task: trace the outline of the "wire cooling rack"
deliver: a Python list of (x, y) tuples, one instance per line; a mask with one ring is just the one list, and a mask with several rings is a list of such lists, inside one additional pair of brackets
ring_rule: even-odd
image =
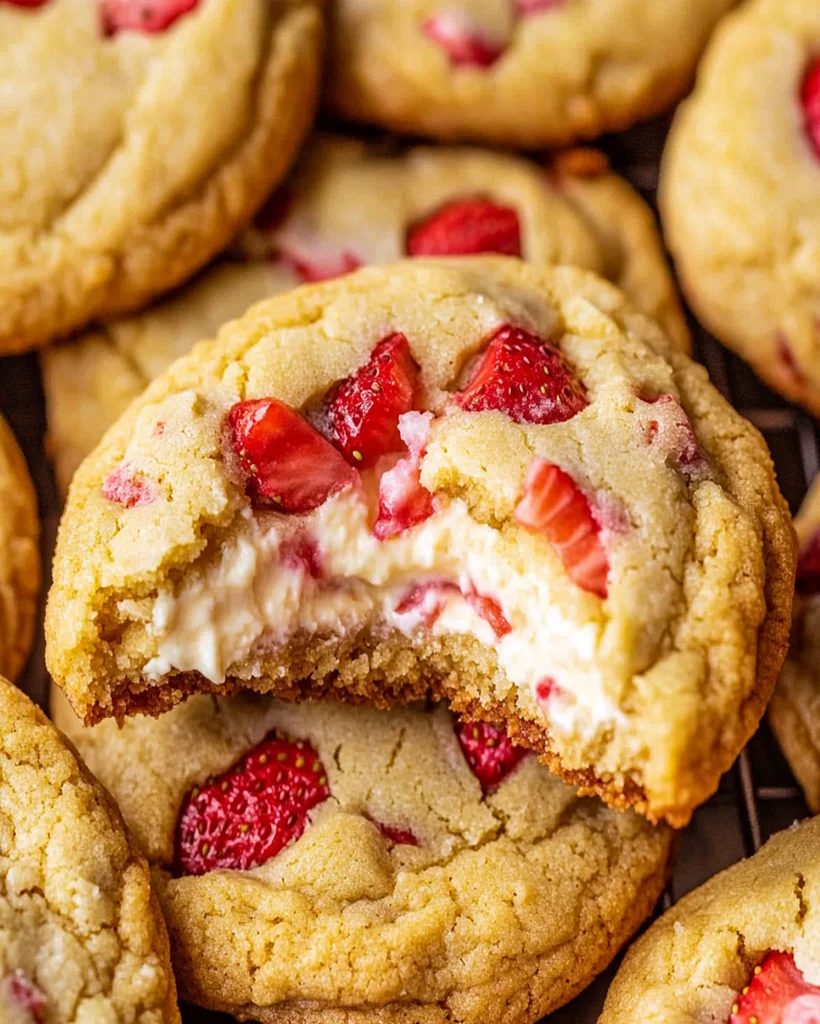
[[(688, 829), (684, 832), (670, 883), (657, 909), (658, 913), (717, 872), (756, 850), (770, 835), (808, 813), (803, 797), (765, 722), (731, 770), (724, 777), (717, 793), (697, 811)], [(733, 404), (763, 432), (772, 452), (783, 492), (795, 512), (818, 467), (820, 452), (814, 420), (764, 388), (743, 363), (727, 352), (697, 324), (691, 323), (697, 357), (706, 365), (715, 384)], [(45, 417), (43, 397), (36, 357), (30, 356), (0, 360), (0, 408), (9, 420), (25, 452), (38, 492), (43, 531), (44, 593), (48, 583), (48, 573), (59, 514), (60, 504), (44, 448)], [(626, 176), (650, 201), (654, 202), (659, 157), (665, 135), (665, 124), (656, 121), (608, 141), (605, 145), (614, 167)], [(617, 966), (617, 962), (572, 1003), (548, 1017), (550, 1024), (595, 1024), (610, 981)], [(43, 659), (43, 638), (41, 625), (32, 657), (21, 685), (32, 697), (45, 706), (49, 687)], [(183, 1008), (184, 1024), (226, 1024), (231, 1018), (191, 1008)]]

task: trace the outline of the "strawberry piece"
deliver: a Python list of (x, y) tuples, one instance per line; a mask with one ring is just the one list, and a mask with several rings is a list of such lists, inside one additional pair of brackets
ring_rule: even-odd
[(682, 407), (672, 395), (665, 394), (653, 399), (643, 399), (649, 404), (660, 405), (664, 418), (660, 421), (653, 420), (648, 424), (647, 439), (648, 444), (660, 442), (670, 449), (671, 460), (677, 469), (687, 475), (701, 476), (708, 471), (708, 462), (686, 414)]
[(477, 591), (471, 582), (469, 586), (462, 591), (464, 597), (470, 607), (492, 627), (497, 639), (501, 639), (512, 631), (512, 627), (504, 615), (500, 604), (494, 599)]
[(572, 580), (580, 587), (602, 598), (607, 596), (608, 557), (600, 536), (601, 529), (593, 514), (588, 500), (568, 474), (542, 458), (535, 458), (530, 465), (524, 483), (523, 493), (514, 513), (516, 521), (527, 529), (543, 534), (555, 550)]
[(104, 33), (109, 37), (123, 31), (136, 31), (148, 34), (163, 32), (184, 15), (194, 10), (201, 0), (99, 0)]
[(405, 845), (420, 846), (419, 841), (410, 830), (381, 823), (375, 822), (376, 826), (380, 832), (391, 844), (398, 845)]
[(784, 370), (792, 378), (795, 383), (801, 383), (805, 381), (805, 376), (798, 362), (794, 352), (786, 337), (783, 333), (778, 332), (775, 338), (775, 353)]
[(330, 495), (357, 482), (358, 476), (329, 442), (294, 411), (274, 398), (238, 402), (230, 410), (228, 420), (231, 444), (249, 478), (248, 490), (258, 500), (272, 503), (285, 512), (305, 512), (320, 506)]
[(805, 594), (815, 594), (820, 592), (820, 528), (817, 528), (806, 543), (801, 549), (798, 560), (796, 582), (798, 591)]
[[(44, 994), (20, 969), (6, 979), (6, 987), (8, 995), (29, 1018), (33, 1024), (43, 1024), (47, 1002)], [(11, 1019), (17, 1020), (17, 1016)]]
[(517, 213), (513, 208), (498, 205), (486, 199), (474, 198), (449, 203), (409, 230), (407, 241), (407, 253), (412, 256), (436, 256), (496, 253), (521, 257), (520, 225)]
[(304, 740), (294, 741), (271, 733), (225, 773), (190, 792), (183, 803), (178, 823), (175, 868), (178, 874), (198, 875), (218, 869), (248, 870), (265, 863), (303, 833), (310, 810), (330, 797), (326, 772), (313, 747)]
[(514, 0), (514, 7), (517, 13), (525, 16), (534, 14), (560, 6), (566, 1), (564, 0)]
[(279, 559), (285, 567), (294, 571), (300, 571), (314, 579), (321, 579), (324, 574), (324, 567), (319, 546), (316, 540), (302, 533), (298, 533), (285, 539), (279, 547)]
[(123, 505), (128, 509), (151, 504), (158, 498), (158, 489), (155, 483), (127, 463), (122, 463), (119, 467), (107, 476), (102, 485), (102, 494), (108, 500)]
[(4, 3), (23, 8), (34, 8), (42, 6), (49, 1), (47, 0), (0, 0), (0, 3)]
[(498, 641), (511, 632), (512, 628), (505, 616), (499, 603), (489, 596), (480, 594), (471, 582), (461, 590), (455, 583), (445, 580), (428, 580), (411, 586), (395, 607), (395, 613), (400, 615), (415, 613), (421, 625), (430, 629), (440, 616), (449, 595), (457, 593), (461, 595), (475, 612), (491, 625)]
[(560, 352), (551, 344), (521, 328), (505, 325), (495, 332), (466, 389), (452, 399), (462, 409), (469, 412), (492, 410), (504, 412), (517, 423), (550, 424), (566, 421), (587, 407), (585, 390)]
[(514, 745), (504, 732), (486, 722), (468, 722), (458, 721), (455, 726), (455, 731), (465, 757), (485, 794), (492, 792), (507, 778), (528, 753), (525, 749)]
[(403, 445), (399, 430), (399, 418), (411, 409), (420, 371), (412, 355), (407, 339), (403, 334), (395, 333), (382, 340), (375, 346), (367, 363), (354, 374), (337, 385), (327, 405), (328, 437), (351, 464), (364, 469), (373, 466), (382, 455), (402, 450)]
[(346, 250), (331, 258), (311, 260), (304, 256), (301, 256), (281, 246), (278, 251), (280, 257), (293, 271), (303, 283), (316, 283), (339, 277), (356, 270), (364, 265), (356, 255)]
[(536, 701), (543, 709), (547, 705), (552, 695), (558, 693), (558, 687), (554, 680), (550, 677), (545, 677), (537, 683), (535, 689), (535, 695)]
[(432, 413), (407, 412), (399, 418), (399, 435), (408, 448), (409, 454), (397, 462), (393, 468), (382, 474), (379, 485), (379, 503), (378, 514), (373, 527), (374, 535), (382, 541), (398, 535), (426, 520), (435, 510), (433, 495), (421, 485), (420, 476), (421, 465)]
[(797, 967), (791, 954), (774, 950), (767, 954), (761, 964), (756, 967), (750, 984), (743, 990), (733, 1008), (729, 1024), (820, 1024), (820, 988), (807, 983)]
[(452, 65), (456, 67), (465, 66), (488, 67), (497, 61), (504, 51), (504, 47), (489, 40), (478, 31), (471, 19), (460, 13), (444, 13), (426, 19), (422, 26), (423, 33), (446, 52)]
[(803, 109), (805, 129), (814, 147), (816, 154), (820, 157), (820, 59), (816, 59), (809, 67), (803, 79), (800, 96)]

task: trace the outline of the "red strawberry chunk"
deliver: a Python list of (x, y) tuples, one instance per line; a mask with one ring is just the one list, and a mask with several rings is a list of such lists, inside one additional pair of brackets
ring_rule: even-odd
[(729, 1024), (820, 1024), (820, 988), (806, 982), (789, 953), (774, 951), (767, 954), (761, 964), (756, 967), (750, 983), (739, 996), (732, 1010)]
[(406, 845), (419, 846), (419, 842), (413, 833), (409, 830), (398, 827), (376, 822), (375, 824), (381, 833), (391, 844), (398, 845)]
[(535, 458), (530, 465), (524, 483), (523, 493), (514, 513), (517, 522), (528, 529), (543, 534), (555, 550), (572, 580), (580, 587), (602, 598), (607, 597), (608, 557), (601, 538), (601, 529), (593, 514), (589, 501), (568, 474), (542, 458)]
[(227, 419), (232, 447), (248, 477), (248, 492), (257, 500), (271, 503), (286, 512), (305, 512), (320, 506), (329, 496), (346, 487), (357, 484), (358, 477), (335, 448), (301, 417), (287, 406), (274, 399), (261, 399), (240, 402), (233, 406)]
[(390, 469), (382, 474), (379, 485), (379, 503), (378, 514), (373, 527), (374, 535), (383, 541), (398, 535), (426, 520), (435, 510), (433, 495), (420, 482), (421, 463), (432, 413), (407, 412), (401, 416), (399, 422), (400, 436), (409, 449), (409, 454), (400, 460)]
[[(3, 988), (0, 988), (0, 1001), (1, 1003), (4, 987), (9, 998), (15, 1002), (19, 1008), (26, 1013), (33, 1024), (42, 1024), (45, 1016), (46, 1004), (46, 998), (44, 994), (20, 969), (5, 979)], [(12, 1019), (17, 1021), (18, 1017), (13, 1015)], [(0, 1004), (0, 1011), (4, 1008)]]
[(653, 399), (644, 399), (650, 404), (660, 406), (663, 414), (662, 419), (649, 421), (646, 441), (650, 444), (660, 443), (669, 449), (672, 462), (678, 470), (688, 475), (702, 476), (708, 469), (708, 462), (686, 414), (682, 407), (672, 395), (665, 394)]
[(296, 253), (284, 247), (280, 247), (278, 251), (281, 259), (290, 267), (303, 283), (314, 283), (332, 279), (354, 271), (364, 265), (360, 259), (352, 252), (345, 250), (333, 256), (313, 259)]
[(513, 208), (498, 205), (486, 199), (474, 198), (449, 203), (410, 229), (407, 241), (407, 253), (412, 256), (436, 256), (496, 253), (521, 257), (520, 225), (517, 213)]
[(775, 338), (775, 353), (779, 361), (787, 374), (793, 378), (794, 382), (799, 383), (803, 382), (805, 378), (804, 374), (797, 360), (797, 358), (787, 338), (782, 332), (778, 332)]
[(465, 599), (472, 609), (492, 627), (497, 639), (501, 639), (512, 631), (512, 627), (504, 615), (500, 603), (493, 598), (479, 593), (471, 582), (462, 592)]
[(801, 100), (804, 116), (805, 129), (812, 143), (817, 155), (820, 156), (820, 58), (814, 60), (807, 70), (802, 83), (801, 94)]
[(451, 64), (456, 67), (463, 66), (488, 67), (497, 61), (504, 51), (504, 47), (487, 39), (476, 27), (468, 17), (460, 13), (443, 13), (426, 19), (421, 29), (427, 37), (441, 47), (449, 57)]
[(285, 539), (279, 547), (279, 559), (285, 567), (295, 571), (300, 571), (314, 579), (321, 579), (324, 574), (324, 567), (318, 543), (314, 538), (302, 533), (298, 533)]
[(149, 34), (161, 32), (168, 28), (181, 17), (195, 9), (201, 0), (100, 0), (100, 6), (104, 33), (110, 36), (122, 31), (137, 31)]
[(566, 0), (513, 0), (515, 10), (522, 15), (529, 15), (534, 14), (557, 7), (563, 4)]
[(407, 339), (403, 334), (394, 333), (375, 345), (369, 361), (354, 374), (337, 385), (327, 407), (327, 420), (330, 440), (342, 452), (349, 463), (360, 468), (370, 468), (382, 455), (403, 450), (403, 445), (399, 430), (399, 417), (411, 410), (420, 371), (412, 355)]
[(820, 528), (817, 528), (801, 549), (798, 560), (797, 569), (797, 591), (806, 594), (815, 594), (820, 592)]
[(128, 509), (151, 504), (158, 498), (158, 489), (155, 482), (146, 477), (127, 463), (122, 463), (119, 467), (107, 476), (102, 485), (102, 494), (108, 500), (123, 505)]
[(432, 628), (442, 612), (449, 596), (459, 594), (464, 598), (472, 609), (491, 626), (498, 641), (511, 632), (512, 627), (504, 615), (500, 604), (493, 598), (479, 593), (472, 582), (460, 589), (455, 583), (445, 580), (428, 580), (411, 586), (395, 607), (395, 613), (400, 615), (414, 613), (425, 628)]
[(0, 3), (6, 3), (15, 6), (25, 8), (34, 8), (42, 6), (49, 1), (47, 0), (0, 0)]
[(306, 827), (308, 812), (331, 796), (325, 770), (314, 748), (307, 741), (290, 739), (271, 734), (222, 775), (191, 791), (185, 799), (178, 822), (175, 867), (178, 874), (197, 875), (218, 869), (248, 870), (263, 864), (300, 836)]
[(504, 412), (517, 423), (550, 424), (566, 421), (588, 406), (585, 390), (560, 352), (550, 343), (521, 328), (505, 325), (495, 332), (466, 389), (452, 399), (462, 409), (469, 412), (492, 410)]
[(551, 697), (558, 692), (558, 687), (554, 680), (550, 677), (545, 677), (536, 684), (535, 691), (536, 702), (543, 708), (547, 705)]
[(506, 734), (489, 723), (458, 721), (455, 726), (455, 731), (465, 757), (485, 794), (493, 791), (507, 778), (528, 753), (525, 749), (514, 745)]

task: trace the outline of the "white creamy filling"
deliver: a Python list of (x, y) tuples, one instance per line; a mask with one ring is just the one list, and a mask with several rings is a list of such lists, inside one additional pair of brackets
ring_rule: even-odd
[[(557, 686), (549, 701), (549, 716), (561, 728), (592, 733), (604, 723), (619, 717), (618, 709), (607, 696), (597, 656), (601, 628), (597, 623), (574, 621), (561, 612), (549, 564), (530, 564), (522, 574), (503, 557), (499, 532), (472, 519), (461, 499), (452, 501), (420, 525), (386, 542), (373, 536), (367, 504), (360, 493), (347, 490), (331, 498), (305, 520), (305, 533), (319, 542), (324, 579), (315, 580), (301, 566), (284, 566), (278, 554), (285, 535), (280, 526), (265, 525), (248, 511), (243, 531), (224, 548), (220, 561), (173, 593), (165, 592), (156, 600), (151, 626), (158, 640), (159, 654), (146, 665), (146, 675), (156, 679), (172, 670), (197, 671), (216, 684), (224, 681), (232, 666), (280, 645), (296, 633), (342, 635), (369, 622), (382, 622), (409, 635), (429, 627), (433, 634), (470, 635), (496, 650), (499, 665), (513, 684), (533, 690), (548, 676)], [(412, 586), (432, 579), (452, 582), (465, 592), (472, 588), (498, 602), (512, 630), (501, 639), (455, 588), (438, 595), (430, 591), (419, 605), (403, 613), (396, 610)], [(441, 610), (431, 627), (425, 626), (425, 617), (435, 606)]]

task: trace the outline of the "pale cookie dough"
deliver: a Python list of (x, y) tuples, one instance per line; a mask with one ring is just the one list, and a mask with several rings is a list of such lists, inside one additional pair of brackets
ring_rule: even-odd
[[(574, 268), (539, 269), (512, 258), (480, 257), (370, 268), (261, 303), (177, 362), (134, 402), (74, 477), (59, 534), (46, 622), (48, 666), (88, 725), (106, 716), (165, 711), (197, 689), (221, 694), (242, 687), (288, 695), (325, 693), (382, 704), (431, 692), (447, 696), (458, 710), (494, 720), (541, 754), (561, 775), (610, 801), (680, 825), (715, 788), (760, 719), (786, 651), (795, 560), (793, 531), (765, 443), (710, 385), (705, 370), (683, 355), (609, 283)], [(337, 432), (354, 429), (358, 413), (398, 393), (383, 375), (388, 351), (404, 351), (400, 372), (411, 376), (403, 400), (415, 407), (378, 434), (395, 443), (376, 463)]]
[(45, 350), (42, 361), (49, 425), (49, 447), (63, 493), (78, 465), (146, 384), (199, 340), (216, 332), (224, 322), (243, 313), (252, 303), (291, 288), (310, 273), (331, 276), (358, 264), (392, 262), (406, 254), (408, 230), (435, 215), (449, 204), (481, 196), (514, 212), (520, 227), (521, 257), (537, 263), (571, 263), (596, 271), (622, 288), (638, 309), (657, 320), (675, 342), (688, 352), (689, 336), (651, 210), (625, 181), (608, 170), (604, 156), (594, 150), (573, 150), (543, 167), (512, 156), (465, 148), (420, 148), (394, 153), (348, 139), (321, 136), (310, 145), (281, 196), (271, 202), (283, 208), (278, 219), (265, 211), (256, 225), (246, 230), (233, 248), (233, 261), (220, 263), (181, 292), (140, 315), (112, 322), (71, 342)]
[(0, 415), (0, 674), (14, 680), (22, 670), (30, 653), (34, 632), (40, 581), (39, 527), (36, 496), (24, 457), (10, 428)]
[(166, 930), (156, 898), (152, 895), (149, 867), (129, 837), (115, 804), (56, 730), (22, 692), (0, 678), (0, 970), (0, 1021), (10, 1024), (180, 1024)]
[(798, 578), (789, 651), (769, 708), (769, 721), (813, 812), (820, 813), (820, 532), (820, 482), (816, 479), (794, 521), (801, 551), (798, 565)]
[[(655, 1024), (725, 1024), (758, 1020), (760, 1024), (781, 1022), (776, 1004), (787, 1002), (791, 992), (775, 989), (773, 1000), (754, 1001), (772, 1012), (758, 1016), (741, 1004), (743, 1016), (732, 1016), (768, 953), (773, 950), (792, 955), (807, 988), (820, 983), (820, 819), (813, 819), (776, 834), (756, 855), (727, 869), (690, 894), (665, 913), (631, 947), (609, 991), (599, 1024), (634, 1024), (639, 1021)], [(811, 1012), (801, 1015), (797, 1006), (792, 1006), (793, 1015), (781, 1017), (784, 1024), (816, 1021), (818, 1009), (817, 989), (812, 989)]]
[[(724, 343), (741, 355), (771, 387), (820, 415), (820, 134), (812, 140), (808, 109), (801, 97), (820, 52), (820, 6), (813, 0), (752, 0), (726, 19), (715, 34), (701, 66), (695, 91), (677, 112), (663, 158), (659, 198), (665, 232), (686, 296), (701, 321)], [(815, 131), (820, 133), (819, 77), (813, 86)]]
[(98, 319), (134, 309), (185, 280), (226, 244), (286, 172), (312, 119), (320, 69), (322, 18), (319, 0), (198, 0), (162, 31), (106, 30), (108, 12), (127, 14), (128, 6), (115, 0), (48, 0), (36, 7), (0, 2), (0, 125), (4, 142), (0, 176), (0, 354), (31, 349)]
[(334, 0), (330, 7), (330, 69), (324, 103), (334, 112), (356, 120), (436, 138), (470, 140), (527, 148), (566, 144), (623, 128), (665, 109), (687, 89), (700, 53), (712, 29), (734, 0), (666, 0), (650, 4), (642, 0)]
[[(530, 756), (509, 767), (497, 783), (484, 789), (463, 752), (451, 714), (442, 706), (429, 711), (409, 707), (388, 712), (332, 704), (292, 704), (249, 694), (223, 698), (198, 695), (157, 720), (132, 717), (120, 730), (112, 720), (85, 730), (60, 696), (54, 709), (57, 719), (113, 794), (150, 861), (168, 924), (181, 997), (189, 1002), (273, 1024), (381, 1021), (408, 1024), (530, 1024), (568, 1000), (597, 974), (649, 913), (664, 885), (673, 838), (669, 828), (652, 828), (634, 813), (618, 814), (592, 799), (583, 799)], [(219, 777), (275, 731), (286, 741), (310, 744), (309, 768), (324, 779), (324, 796), (311, 808), (300, 836), (272, 857), (251, 867), (192, 874), (180, 867), (181, 811), (191, 787), (240, 788), (250, 769), (221, 783)], [(248, 824), (238, 834), (233, 817), (220, 818), (233, 844), (258, 832), (251, 811)]]

